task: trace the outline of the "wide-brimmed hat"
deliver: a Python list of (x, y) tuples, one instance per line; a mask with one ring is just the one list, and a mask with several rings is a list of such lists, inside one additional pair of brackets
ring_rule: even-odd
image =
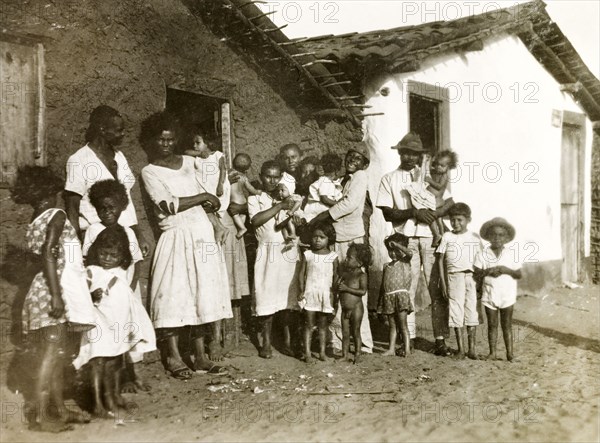
[(423, 147), (423, 145), (419, 135), (416, 133), (411, 131), (404, 136), (397, 145), (391, 147), (392, 149), (403, 150), (409, 150), (414, 152), (421, 153), (427, 152)]
[(369, 150), (367, 146), (363, 144), (358, 144), (354, 145), (348, 149), (348, 153), (351, 152), (355, 152), (361, 154), (366, 159), (367, 163), (370, 163), (370, 155)]
[(512, 241), (515, 237), (516, 232), (514, 227), (505, 219), (500, 217), (496, 217), (486, 222), (481, 226), (480, 233), (481, 238), (485, 240), (490, 241), (491, 229), (497, 226), (500, 226), (506, 229), (509, 237), (508, 242)]

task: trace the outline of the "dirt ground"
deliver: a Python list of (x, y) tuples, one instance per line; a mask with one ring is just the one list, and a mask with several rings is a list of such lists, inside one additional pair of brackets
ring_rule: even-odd
[[(520, 362), (455, 360), (432, 355), (430, 316), (427, 311), (419, 313), (417, 349), (409, 358), (381, 356), (385, 331), (375, 325), (376, 352), (355, 365), (335, 360), (309, 365), (278, 353), (272, 360), (261, 360), (247, 338), (224, 362), (231, 370), (229, 376), (194, 375), (190, 381), (179, 381), (167, 376), (155, 354), (146, 360), (141, 373), (152, 385), (152, 392), (126, 395), (133, 409), (112, 420), (95, 421), (58, 435), (34, 433), (27, 430), (22, 415), (22, 397), (6, 387), (6, 365), (3, 361), (1, 441), (63, 441), (340, 441), (599, 441), (600, 367), (600, 294), (597, 285), (579, 289), (559, 289), (538, 298), (521, 296), (517, 303), (514, 322), (515, 350)], [(478, 352), (487, 353), (486, 325), (478, 329)], [(499, 339), (499, 354), (504, 358), (504, 346)]]

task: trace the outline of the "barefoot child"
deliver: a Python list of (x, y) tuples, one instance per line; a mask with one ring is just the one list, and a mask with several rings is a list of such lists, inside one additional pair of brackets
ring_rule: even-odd
[[(100, 222), (91, 224), (85, 233), (82, 251), (85, 258), (91, 246), (100, 232), (109, 227), (117, 226), (119, 218), (129, 203), (125, 186), (116, 180), (103, 180), (92, 185), (89, 192), (90, 202), (97, 212)], [(137, 299), (142, 303), (140, 288), (138, 283), (141, 265), (143, 258), (137, 239), (133, 230), (128, 227), (123, 227), (127, 235), (132, 261), (126, 272), (128, 282)], [(124, 379), (122, 385), (123, 392), (136, 392), (138, 388), (143, 391), (148, 391), (152, 388), (138, 376), (135, 370), (135, 364), (142, 361), (144, 355), (130, 351), (126, 357)]]
[(185, 154), (195, 157), (195, 165), (197, 172), (197, 177), (200, 184), (207, 192), (216, 195), (221, 202), (221, 207), (225, 210), (229, 203), (230, 184), (227, 178), (227, 171), (224, 154), (220, 151), (218, 151), (212, 142), (206, 142), (204, 136), (197, 132), (194, 136), (194, 149), (186, 150)]
[(293, 202), (288, 198), (281, 202), (277, 201), (278, 194), (277, 185), (281, 181), (282, 173), (280, 165), (274, 161), (268, 161), (262, 164), (260, 176), (263, 190), (260, 194), (248, 197), (248, 210), (251, 222), (255, 230), (258, 244), (254, 269), (254, 313), (258, 320), (262, 341), (258, 355), (263, 358), (272, 358), (272, 322), (275, 314), (282, 312), (284, 319), (284, 331), (283, 335), (285, 354), (291, 353), (291, 337), (290, 333), (291, 311), (299, 309), (298, 302), (298, 295), (299, 291), (298, 280), (300, 250), (295, 244), (285, 244), (282, 232), (275, 229), (275, 217), (281, 212), (291, 209)]
[(386, 238), (384, 242), (392, 261), (384, 265), (381, 289), (378, 306), (378, 313), (387, 315), (389, 324), (389, 349), (382, 355), (387, 356), (395, 355), (395, 350), (398, 326), (400, 330), (404, 345), (403, 355), (407, 356), (411, 353), (410, 340), (407, 319), (407, 315), (414, 311), (413, 305), (410, 298), (411, 270), (410, 264), (412, 253), (408, 248), (409, 238), (399, 233), (396, 233)]
[[(46, 167), (29, 166), (19, 169), (12, 192), (12, 199), (19, 204), (30, 204), (34, 209), (33, 218), (27, 229), (27, 243), (32, 252), (42, 256), (43, 270), (36, 275), (25, 298), (22, 312), (23, 330), (27, 338), (27, 343), (37, 347), (37, 353), (40, 357), (34, 384), (34, 407), (30, 419), (29, 428), (36, 431), (57, 432), (72, 429), (66, 423), (86, 421), (82, 414), (65, 408), (62, 392), (64, 359), (67, 330), (82, 332), (95, 328), (96, 316), (86, 283), (80, 243), (75, 230), (68, 220), (65, 212), (57, 207), (57, 194), (63, 189), (63, 182)], [(47, 414), (52, 404), (57, 408), (60, 421), (53, 420)]]
[(485, 307), (486, 315), (488, 322), (488, 336), (490, 352), (487, 359), (496, 360), (496, 348), (498, 324), (498, 311), (500, 314), (501, 324), (508, 362), (514, 360), (513, 348), (512, 323), (513, 306), (516, 302), (517, 290), (517, 280), (521, 278), (521, 263), (518, 259), (518, 256), (504, 246), (515, 238), (515, 228), (503, 218), (495, 218), (483, 224), (480, 230), (480, 234), (483, 239), (489, 241), (490, 245), (486, 247), (477, 255), (474, 266), (476, 277), (482, 280), (482, 303)]
[(310, 185), (308, 200), (304, 212), (304, 217), (308, 223), (317, 215), (327, 210), (341, 199), (342, 195), (342, 190), (341, 181), (338, 175), (340, 171), (342, 163), (342, 159), (336, 154), (325, 154), (321, 160), (321, 165), (323, 169), (324, 175)]
[(300, 273), (300, 288), (299, 303), (304, 312), (305, 321), (303, 338), (304, 344), (304, 361), (308, 363), (312, 361), (311, 349), (312, 333), (316, 321), (319, 333), (319, 360), (325, 361), (326, 336), (328, 325), (328, 315), (334, 313), (333, 293), (332, 288), (337, 274), (338, 264), (338, 254), (332, 250), (335, 243), (335, 231), (332, 225), (327, 223), (315, 224), (312, 230), (311, 249), (304, 252), (304, 259), (301, 264)]
[(238, 181), (231, 184), (230, 202), (227, 211), (232, 218), (236, 228), (237, 232), (236, 238), (241, 239), (247, 231), (245, 224), (248, 211), (247, 197), (251, 195), (258, 195), (261, 191), (257, 190), (251, 183), (246, 174), (252, 163), (249, 154), (240, 153), (235, 156), (233, 160), (233, 168), (237, 173)]
[[(433, 157), (430, 169), (430, 175), (426, 176), (424, 180), (429, 184), (428, 189), (436, 198), (436, 208), (444, 207), (444, 201), (451, 197), (448, 189), (449, 177), (449, 171), (456, 168), (458, 161), (458, 157), (456, 153), (450, 150), (444, 150), (439, 152)], [(437, 247), (446, 228), (441, 218), (437, 218), (434, 222), (429, 225), (433, 236), (432, 243), (432, 247)]]
[(88, 252), (87, 280), (98, 317), (97, 334), (87, 334), (83, 336), (79, 356), (75, 359), (74, 366), (78, 369), (85, 363), (89, 361), (91, 369), (92, 385), (94, 396), (94, 415), (103, 418), (113, 417), (118, 407), (125, 407), (125, 401), (121, 395), (120, 386), (120, 372), (124, 354), (128, 352), (144, 353), (156, 350), (156, 341), (155, 334), (151, 321), (140, 300), (134, 295), (127, 277), (127, 271), (132, 261), (128, 236), (123, 227), (116, 224), (101, 230)]
[(476, 284), (473, 278), (474, 264), (476, 254), (481, 251), (481, 240), (477, 234), (467, 230), (468, 224), (471, 220), (471, 209), (464, 203), (456, 203), (448, 210), (452, 231), (444, 233), (441, 242), (435, 253), (443, 255), (438, 261), (441, 280), (442, 292), (445, 298), (449, 300), (449, 327), (455, 329), (458, 349), (457, 358), (465, 358), (464, 337), (464, 326), (467, 326), (468, 344), (468, 351), (466, 355), (472, 359), (477, 359), (475, 337), (476, 327), (479, 323), (477, 304)]
[(362, 297), (366, 295), (368, 288), (367, 273), (362, 269), (369, 266), (372, 261), (372, 253), (369, 246), (364, 244), (352, 243), (348, 249), (344, 265), (337, 282), (337, 291), (339, 295), (339, 300), (342, 310), (342, 346), (343, 358), (349, 360), (350, 337), (351, 331), (355, 346), (354, 359), (355, 365), (359, 360), (362, 344), (360, 329), (364, 311)]

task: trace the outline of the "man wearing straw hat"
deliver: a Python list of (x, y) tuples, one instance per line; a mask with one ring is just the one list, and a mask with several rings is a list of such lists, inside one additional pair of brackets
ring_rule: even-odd
[[(422, 155), (426, 153), (419, 136), (413, 132), (408, 132), (393, 149), (397, 149), (400, 157), (400, 166), (395, 170), (383, 176), (380, 185), (376, 202), (376, 206), (382, 210), (385, 220), (393, 224), (394, 231), (409, 237), (409, 248), (412, 252), (411, 267), (412, 280), (410, 290), (410, 297), (414, 304), (422, 268), (432, 305), (432, 323), (436, 346), (435, 351), (436, 355), (447, 356), (450, 352), (446, 345), (445, 340), (449, 335), (448, 320), (448, 304), (442, 295), (441, 289), (438, 284), (439, 278), (437, 268), (434, 264), (434, 249), (432, 245), (432, 233), (429, 226), (437, 217), (443, 216), (451, 204), (450, 193), (448, 192), (442, 197), (449, 202), (435, 211), (428, 209), (417, 209), (413, 206), (410, 195), (407, 189), (411, 183), (419, 180), (426, 171), (422, 171), (419, 165)], [(416, 336), (416, 320), (414, 311), (408, 317), (409, 334), (412, 341)]]

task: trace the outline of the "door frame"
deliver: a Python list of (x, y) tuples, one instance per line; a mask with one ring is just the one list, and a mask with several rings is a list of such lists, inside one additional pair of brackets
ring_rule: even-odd
[[(584, 268), (585, 250), (585, 198), (585, 164), (586, 142), (586, 114), (563, 110), (561, 130), (561, 169), (563, 164), (562, 153), (562, 133), (565, 126), (569, 126), (579, 128), (581, 144), (580, 151), (577, 158), (578, 172), (577, 182), (578, 194), (577, 200), (578, 208), (577, 216), (578, 220), (577, 263), (577, 278), (579, 282), (583, 281), (585, 276)], [(562, 245), (562, 228), (561, 230), (561, 249)], [(563, 255), (563, 267), (565, 266)], [(562, 210), (562, 200), (561, 202), (561, 212)]]

